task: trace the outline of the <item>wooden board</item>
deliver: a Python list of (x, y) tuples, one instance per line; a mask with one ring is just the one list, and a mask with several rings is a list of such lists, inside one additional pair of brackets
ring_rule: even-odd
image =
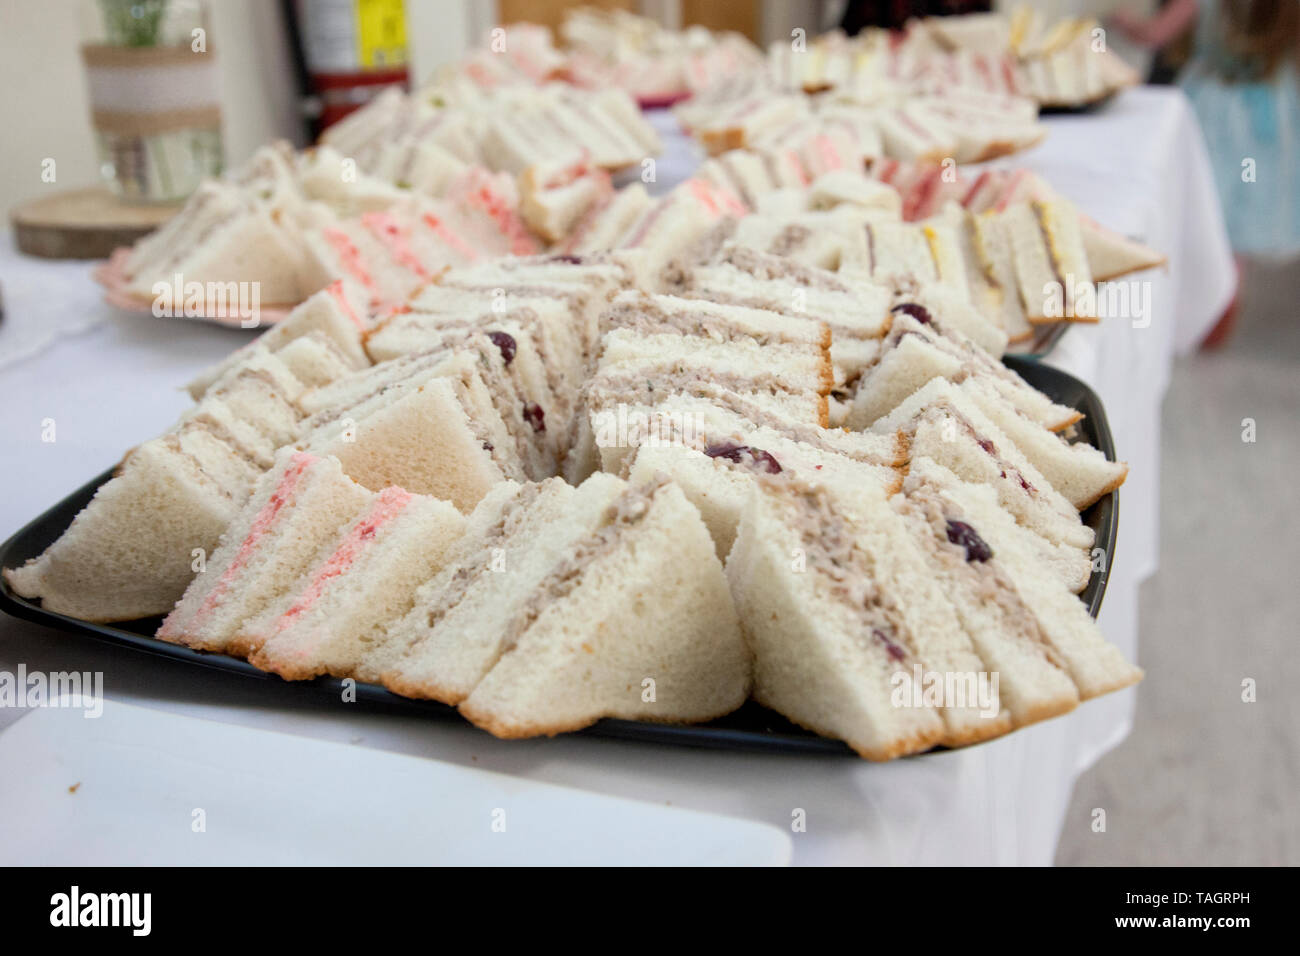
[(179, 210), (180, 204), (132, 204), (121, 201), (105, 186), (69, 191), (62, 191), (21, 204), (12, 210), (11, 219), (18, 247), (25, 254), (55, 259), (106, 259), (116, 247), (128, 246), (166, 221)]

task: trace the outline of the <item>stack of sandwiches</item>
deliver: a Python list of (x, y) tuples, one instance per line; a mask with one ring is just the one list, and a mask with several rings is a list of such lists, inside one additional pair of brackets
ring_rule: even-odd
[[(85, 621), (165, 616), (159, 639), (240, 658), (289, 680), (347, 676), (452, 706), (500, 737), (556, 734), (606, 718), (702, 722), (730, 712), (750, 697), (874, 760), (988, 739), (1137, 681), (1142, 674), (1106, 643), (1076, 596), (1092, 577), (1094, 534), (1080, 514), (1123, 482), (1127, 468), (1075, 439), (1080, 413), (1052, 402), (1000, 363), (1004, 348), (1047, 314), (1032, 307), (1046, 284), (1142, 267), (1147, 250), (1111, 239), (1030, 178), (998, 173), (962, 184), (958, 202), (948, 181), (902, 164), (862, 171), (861, 132), (843, 115), (801, 144), (721, 152), (678, 188), (653, 200), (639, 184), (615, 191), (595, 151), (525, 166), (520, 200), (511, 178), (467, 164), (445, 198), (353, 193), (346, 215), (318, 202), (303, 242), (324, 286), (269, 332), (191, 382), (194, 407), (168, 433), (133, 450), (59, 540), (25, 566), (3, 572), (17, 593)], [(898, 695), (929, 673), (992, 696)], [(549, 71), (539, 45), (509, 69)], [(321, 196), (334, 175), (320, 164), (311, 170)], [(250, 180), (273, 182), (278, 156)]]
[[(346, 278), (368, 289), (373, 305), (396, 305), (444, 268), (506, 255), (526, 255), (540, 250), (543, 242), (526, 226), (514, 177), (463, 164), (439, 182), (440, 196), (399, 188), (358, 171), (328, 146), (298, 157), (268, 146), (230, 180), (212, 180), (202, 185), (173, 219), (117, 259), (112, 285), (118, 303), (149, 304), (158, 298), (160, 284), (168, 291), (198, 287), (219, 290), (257, 288), (256, 308), (290, 308), (337, 279)], [(205, 316), (225, 315), (223, 303), (205, 298), (197, 311)], [(238, 317), (256, 323), (259, 314)], [(180, 312), (184, 302), (171, 303)]]
[(909, 162), (950, 160), (962, 163), (983, 161), (1037, 145), (1047, 132), (1037, 120), (1037, 105), (1021, 97), (964, 90), (956, 93), (919, 88), (909, 93), (883, 95), (876, 90), (810, 96), (778, 90), (745, 90), (740, 98), (705, 107), (692, 101), (677, 108), (681, 118), (711, 155), (746, 147), (775, 149), (787, 144), (821, 143), (823, 150), (828, 143), (868, 160), (886, 157)]
[(785, 40), (771, 44), (764, 78), (771, 87), (810, 94), (847, 93), (878, 102), (924, 92), (1012, 96), (1043, 107), (1075, 107), (1094, 103), (1138, 81), (1136, 73), (1105, 45), (1097, 20), (1070, 17), (1050, 24), (1039, 11), (1025, 5), (1009, 16), (1000, 13), (934, 17), (911, 21), (903, 30), (892, 33), (879, 29), (866, 29), (851, 39), (836, 31), (817, 37), (802, 50)]
[(665, 29), (653, 20), (618, 9), (604, 10), (587, 7), (567, 10), (560, 32), (567, 53), (566, 74), (570, 81), (583, 88), (619, 87), (644, 104), (669, 102), (708, 88), (721, 79), (758, 68), (762, 63), (762, 52), (738, 33), (717, 33), (697, 25), (678, 31)]
[(347, 476), (337, 459), (287, 449), (225, 531), (206, 571), (197, 576), (157, 632), (160, 639), (198, 649), (236, 655), (292, 681), (328, 674), (380, 682), (402, 694), (456, 704), (467, 718), (502, 738), (575, 731), (605, 716), (675, 722), (707, 720), (734, 710), (749, 694), (750, 664), (720, 563), (698, 514), (665, 478), (634, 485), (602, 473), (574, 488), (555, 478), (535, 483), (499, 482), (467, 517), (446, 502), (391, 486), (371, 492)]
[(1140, 82), (1139, 75), (1106, 45), (1104, 33), (1098, 21), (1088, 18), (1067, 18), (1049, 25), (1039, 12), (1028, 6), (1023, 6), (1015, 11), (1008, 24), (1009, 42), (1020, 59), (1022, 74), (1021, 89), (1045, 107), (1076, 108), (1099, 102), (1121, 90)]
[(92, 621), (129, 620), (168, 612), (262, 475), (273, 464), (277, 449), (295, 440), (306, 414), (301, 402), (311, 386), (322, 386), (370, 363), (361, 346), (362, 330), (356, 320), (364, 311), (362, 291), (341, 282), (306, 300), (286, 321), (188, 386), (197, 404), (165, 434), (131, 450), (66, 532), (35, 560), (5, 573), (17, 593), (42, 597), (46, 609)]
[[(444, 78), (416, 93), (387, 92), (329, 129), (322, 141), (369, 169), (409, 167), (418, 171), (447, 153), (463, 162), (517, 175), (537, 163), (556, 162), (585, 154), (594, 165), (611, 171), (632, 165), (658, 152), (661, 146), (656, 132), (642, 117), (634, 101), (616, 87), (582, 91), (566, 84), (552, 83), (541, 86), (524, 83), (468, 88), (457, 80)], [(439, 151), (425, 156), (421, 152), (429, 146)]]

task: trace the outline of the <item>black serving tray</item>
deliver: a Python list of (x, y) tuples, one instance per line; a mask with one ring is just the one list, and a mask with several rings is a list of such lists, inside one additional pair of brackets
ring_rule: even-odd
[[(751, 701), (732, 714), (703, 725), (672, 725), (606, 718), (580, 734), (685, 746), (755, 752), (854, 755), (843, 742), (824, 738), (795, 725), (774, 712)], [(134, 650), (266, 681), (282, 682), (287, 693), (299, 692), (290, 687), (309, 689), (342, 700), (342, 680), (324, 677), (308, 682), (286, 682), (232, 656), (201, 652), (154, 639), (160, 618), (105, 624), (92, 623), (43, 609), (39, 603), (17, 596), (6, 581), (0, 582), (0, 609), (16, 617)], [(1115, 460), (1113, 441), (1101, 400), (1085, 383), (1062, 371), (1026, 358), (1007, 356), (1005, 364), (1058, 403), (1084, 412), (1078, 436)], [(58, 538), (103, 483), (113, 475), (109, 469), (29, 523), (0, 546), (0, 566), (12, 568), (37, 555)], [(1083, 521), (1095, 531), (1098, 545), (1107, 556), (1104, 569), (1095, 571), (1081, 598), (1095, 618), (1100, 608), (1114, 554), (1118, 520), (1118, 492), (1111, 492), (1083, 513)], [(461, 720), (457, 709), (436, 702), (403, 698), (377, 685), (358, 683), (355, 688), (356, 702), (384, 709), (420, 713), (433, 718)]]

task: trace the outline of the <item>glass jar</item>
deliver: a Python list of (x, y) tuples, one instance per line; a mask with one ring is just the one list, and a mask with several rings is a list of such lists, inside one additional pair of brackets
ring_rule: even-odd
[(210, 40), (206, 4), (200, 0), (89, 0), (83, 4), (82, 52), (102, 176), (118, 196), (134, 201), (168, 203), (183, 200), (206, 178), (221, 173), (223, 159), (217, 66)]

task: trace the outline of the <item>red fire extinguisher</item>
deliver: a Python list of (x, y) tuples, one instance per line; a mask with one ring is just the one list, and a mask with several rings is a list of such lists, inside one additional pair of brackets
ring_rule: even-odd
[(292, 40), (305, 121), (312, 140), (324, 129), (390, 86), (409, 87), (405, 8), (403, 0), (282, 0), (282, 8)]

